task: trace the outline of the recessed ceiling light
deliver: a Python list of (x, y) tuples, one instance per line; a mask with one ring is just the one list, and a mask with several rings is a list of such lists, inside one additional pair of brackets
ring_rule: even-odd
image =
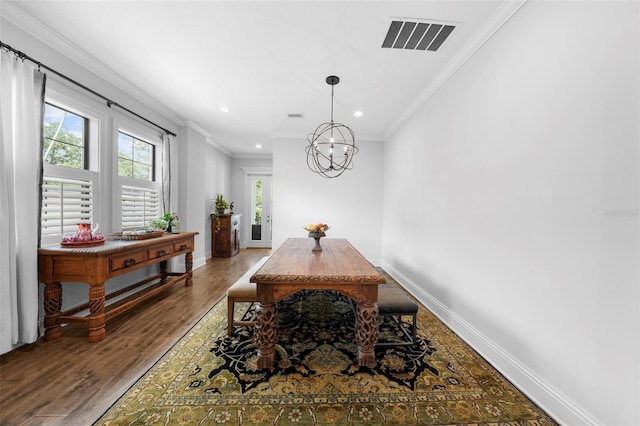
[(258, 144), (256, 146), (257, 149), (261, 149), (262, 147), (262, 145)]
[(359, 117), (363, 116), (363, 112), (361, 111), (355, 111), (354, 116)]
[(221, 107), (220, 110), (222, 112), (228, 113), (229, 112), (229, 108), (227, 107)]

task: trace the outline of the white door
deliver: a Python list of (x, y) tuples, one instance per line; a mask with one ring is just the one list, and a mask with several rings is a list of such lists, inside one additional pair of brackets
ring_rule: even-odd
[(247, 237), (247, 247), (265, 247), (270, 248), (272, 240), (272, 180), (271, 175), (261, 174), (248, 174), (247, 179), (248, 187), (246, 192), (248, 196), (247, 204), (248, 208), (248, 216), (245, 222), (248, 229), (244, 232)]

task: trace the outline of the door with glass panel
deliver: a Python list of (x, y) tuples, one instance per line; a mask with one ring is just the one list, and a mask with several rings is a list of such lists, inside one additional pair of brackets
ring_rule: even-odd
[(248, 224), (247, 237), (247, 247), (271, 247), (272, 233), (272, 180), (271, 175), (247, 175), (248, 187), (247, 193), (249, 198), (247, 205), (248, 207), (248, 219), (244, 222)]

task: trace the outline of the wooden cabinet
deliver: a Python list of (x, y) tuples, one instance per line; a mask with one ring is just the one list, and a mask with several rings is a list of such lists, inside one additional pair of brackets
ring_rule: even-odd
[(212, 257), (230, 257), (234, 256), (239, 252), (240, 244), (240, 232), (241, 214), (221, 214), (218, 219), (212, 213), (211, 217), (212, 235), (212, 240), (211, 244), (212, 250)]

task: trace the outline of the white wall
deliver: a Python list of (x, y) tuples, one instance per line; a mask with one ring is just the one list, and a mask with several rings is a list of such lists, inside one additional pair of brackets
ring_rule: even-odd
[(213, 212), (213, 201), (217, 193), (228, 194), (230, 193), (231, 181), (231, 157), (214, 147), (210, 144), (206, 143), (202, 148), (201, 159), (204, 159), (204, 174), (196, 179), (195, 181), (191, 181), (191, 185), (196, 185), (201, 187), (202, 193), (198, 194), (203, 203), (198, 213), (204, 222), (203, 243), (207, 258), (211, 257), (211, 215)]
[(383, 265), (514, 382), (564, 424), (640, 425), (640, 407), (639, 180), (640, 11), (638, 2), (529, 2), (408, 120), (385, 144)]
[(382, 161), (383, 143), (370, 141), (358, 142), (356, 133), (356, 142), (360, 152), (354, 157), (354, 169), (346, 172), (338, 178), (328, 179), (315, 174), (307, 168), (305, 150), (306, 140), (274, 140), (273, 181), (274, 190), (273, 233), (273, 249), (277, 248), (289, 237), (307, 238), (307, 232), (302, 228), (309, 223), (323, 222), (329, 224), (331, 228), (327, 233), (327, 238), (347, 238), (373, 265), (378, 265), (381, 258), (382, 194)]
[(183, 128), (181, 135), (186, 142), (181, 146), (180, 157), (180, 211), (184, 210), (188, 219), (184, 230), (200, 232), (196, 239), (196, 248), (194, 252), (194, 267), (201, 266), (211, 255), (211, 225), (212, 201), (217, 193), (228, 194), (231, 180), (231, 158), (210, 144), (205, 136), (191, 128)]

